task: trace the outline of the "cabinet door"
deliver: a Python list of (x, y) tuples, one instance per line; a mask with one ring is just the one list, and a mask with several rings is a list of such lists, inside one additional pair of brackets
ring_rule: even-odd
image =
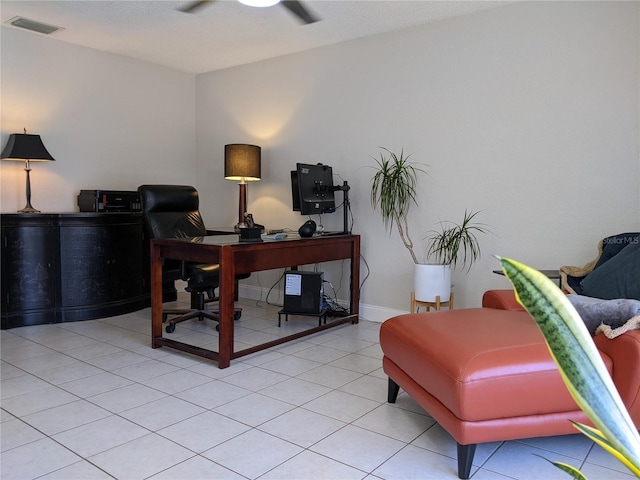
[(60, 226), (60, 235), (62, 302), (63, 307), (98, 306), (144, 296), (143, 271), (143, 229), (141, 221), (131, 221), (115, 214), (104, 214), (83, 223), (81, 218)]
[(110, 232), (109, 227), (88, 224), (84, 225), (60, 225), (60, 266), (62, 288), (61, 297), (63, 307), (68, 307), (99, 304), (108, 302), (110, 297), (110, 285), (109, 276), (110, 272), (109, 243)]
[(51, 323), (55, 321), (56, 290), (57, 240), (57, 232), (49, 220), (35, 216), (30, 219), (18, 222), (3, 217), (2, 234), (2, 318), (3, 328), (41, 323)]
[(109, 254), (110, 284), (111, 299), (115, 301), (138, 297), (145, 294), (144, 285), (144, 261), (143, 252), (144, 246), (143, 229), (141, 224), (123, 224), (125, 225), (112, 226), (113, 230), (110, 236)]
[(48, 323), (84, 320), (122, 314), (149, 306), (149, 295), (145, 285), (143, 223), (141, 214), (112, 213), (106, 214), (81, 213), (77, 214), (2, 214), (0, 248), (2, 253), (0, 315), (2, 329)]

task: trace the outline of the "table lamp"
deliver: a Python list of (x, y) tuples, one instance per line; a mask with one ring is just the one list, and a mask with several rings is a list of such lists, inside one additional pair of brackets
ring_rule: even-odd
[(41, 162), (46, 161), (55, 161), (45, 147), (39, 135), (27, 134), (25, 128), (23, 134), (14, 133), (10, 135), (9, 139), (1, 155), (2, 160), (25, 161), (26, 183), (26, 198), (27, 204), (23, 209), (18, 211), (18, 213), (39, 213), (40, 211), (33, 208), (31, 204), (30, 165), (31, 161)]
[(247, 207), (247, 201), (246, 190), (248, 181), (257, 181), (261, 179), (261, 147), (255, 145), (243, 144), (229, 144), (225, 146), (225, 179), (239, 181), (239, 197), (238, 224), (233, 228), (237, 231), (248, 226), (245, 217)]

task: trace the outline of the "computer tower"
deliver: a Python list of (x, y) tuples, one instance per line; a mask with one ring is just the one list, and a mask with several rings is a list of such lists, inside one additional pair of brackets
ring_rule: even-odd
[(323, 272), (310, 272), (293, 270), (285, 271), (285, 290), (283, 312), (290, 313), (317, 314), (321, 313), (323, 306)]

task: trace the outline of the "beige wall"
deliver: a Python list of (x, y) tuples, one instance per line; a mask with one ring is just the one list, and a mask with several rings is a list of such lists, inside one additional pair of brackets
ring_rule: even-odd
[[(454, 280), (458, 306), (479, 305), (483, 290), (508, 286), (506, 280), (490, 272), (498, 266), (493, 254), (513, 257), (541, 268), (556, 268), (564, 264), (582, 264), (594, 257), (596, 240), (611, 233), (640, 229), (639, 90), (639, 3), (532, 2), (517, 4), (399, 32), (372, 37), (222, 71), (199, 75), (196, 80), (198, 167), (201, 191), (209, 191), (211, 200), (222, 194), (232, 199), (238, 187), (222, 179), (221, 153), (226, 142), (255, 142), (265, 149), (265, 180), (250, 185), (249, 208), (266, 226), (297, 228), (305, 219), (291, 210), (288, 172), (296, 162), (331, 164), (335, 172), (350, 183), (355, 232), (362, 235), (362, 253), (371, 271), (361, 295), (365, 317), (380, 318), (391, 310), (407, 310), (412, 282), (412, 264), (395, 231), (388, 235), (369, 201), (372, 158), (381, 146), (412, 154), (414, 160), (430, 165), (419, 192), (420, 207), (413, 210), (411, 232), (421, 252), (421, 239), (443, 219), (461, 220), (465, 208), (484, 211), (480, 218), (491, 226), (494, 235), (482, 237), (483, 259), (468, 274), (456, 272)], [(333, 229), (340, 224), (341, 216), (324, 216), (324, 223)], [(338, 271), (327, 276), (334, 283), (346, 283)], [(226, 223), (234, 221), (235, 209), (226, 209)], [(273, 278), (257, 277), (262, 286), (270, 285)], [(220, 219), (220, 211), (211, 213), (210, 219)]]
[[(1, 142), (3, 148), (10, 133), (21, 133), (23, 128), (40, 136), (56, 162), (32, 164), (32, 205), (43, 212), (77, 212), (76, 197), (81, 189), (135, 189), (141, 182), (193, 182), (195, 177), (195, 123), (194, 76), (159, 66), (91, 49), (80, 47), (39, 35), (2, 26), (1, 31)], [(14, 212), (25, 205), (25, 180), (24, 163), (2, 161), (0, 165), (2, 212)]]
[[(210, 227), (236, 223), (237, 185), (222, 178), (223, 144), (252, 141), (263, 147), (263, 181), (249, 185), (249, 206), (258, 221), (272, 227), (296, 229), (305, 219), (291, 210), (289, 171), (298, 162), (325, 162), (350, 183), (355, 232), (362, 235), (362, 279), (370, 272), (362, 290), (361, 310), (366, 318), (379, 319), (408, 308), (412, 279), (412, 263), (394, 231), (388, 234), (369, 204), (371, 170), (379, 145), (413, 154), (413, 159), (430, 165), (419, 194), (420, 206), (412, 212), (412, 234), (417, 245), (440, 220), (461, 218), (465, 208), (484, 210), (481, 218), (495, 233), (481, 239), (484, 257), (469, 273), (453, 275), (458, 306), (477, 306), (485, 288), (507, 288), (506, 280), (490, 272), (498, 266), (491, 254), (510, 256), (542, 268), (584, 263), (594, 257), (596, 240), (608, 234), (640, 229), (639, 36), (640, 3), (634, 2), (523, 2), (463, 17), (194, 77), (177, 71), (1, 27), (2, 144), (24, 126), (41, 135), (57, 162), (34, 165), (32, 203), (43, 211), (74, 211), (77, 192), (84, 188), (134, 189), (139, 183), (194, 183), (201, 193), (203, 214)], [(24, 172), (19, 164), (0, 162), (1, 212), (12, 212), (24, 206)], [(345, 299), (346, 267), (323, 265), (327, 278)], [(277, 273), (254, 274), (244, 291), (251, 294), (270, 287)], [(325, 227), (337, 229), (342, 216), (323, 216)]]

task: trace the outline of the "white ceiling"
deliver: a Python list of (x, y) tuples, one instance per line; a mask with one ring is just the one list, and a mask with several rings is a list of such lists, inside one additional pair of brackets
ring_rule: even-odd
[(303, 4), (323, 20), (304, 26), (287, 10), (280, 5), (264, 8), (247, 7), (234, 0), (219, 0), (204, 7), (195, 14), (182, 13), (176, 9), (187, 4), (190, 0), (106, 0), (63, 1), (0, 0), (2, 28), (18, 28), (4, 25), (9, 20), (17, 16), (65, 28), (53, 34), (50, 38), (147, 61), (188, 72), (201, 73), (253, 62), (344, 41), (399, 29), (491, 8), (508, 3), (502, 0), (495, 1), (473, 0), (461, 1), (397, 0), (306, 0)]

